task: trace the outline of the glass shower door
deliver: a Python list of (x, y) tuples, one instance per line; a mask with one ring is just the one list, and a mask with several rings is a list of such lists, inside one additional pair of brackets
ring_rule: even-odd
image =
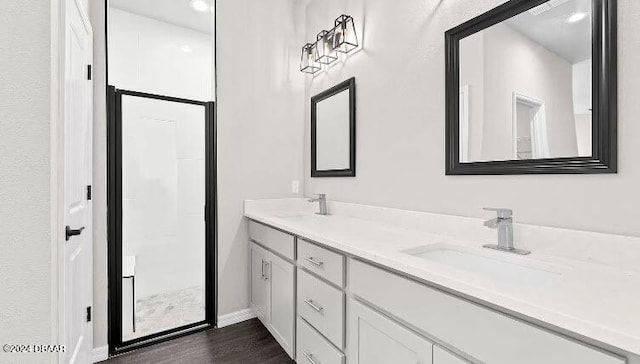
[(119, 255), (121, 260), (120, 279), (120, 327), (122, 343), (136, 342), (211, 322), (211, 302), (213, 298), (208, 295), (212, 288), (208, 274), (211, 262), (207, 257), (210, 251), (207, 218), (207, 206), (210, 193), (207, 188), (208, 171), (207, 125), (212, 113), (207, 103), (125, 91), (117, 91), (117, 110), (120, 139), (121, 182), (120, 188), (121, 233)]

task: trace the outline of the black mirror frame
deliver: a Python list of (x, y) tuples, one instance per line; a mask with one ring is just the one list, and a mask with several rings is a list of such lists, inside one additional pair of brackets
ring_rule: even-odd
[(526, 160), (515, 160), (460, 163), (459, 155), (459, 41), (464, 38), (548, 1), (549, 0), (511, 0), (481, 15), (447, 31), (445, 35), (446, 67), (446, 175), (506, 175), (529, 174), (588, 174), (617, 173), (617, 0), (592, 0), (592, 88), (593, 100), (592, 123), (592, 157), (555, 158)]
[[(311, 177), (356, 177), (356, 95), (355, 78), (351, 78), (316, 95), (311, 98)], [(349, 125), (350, 131), (349, 162), (349, 169), (323, 170), (317, 170), (317, 146), (316, 142), (317, 126), (317, 103), (346, 90), (349, 92)]]

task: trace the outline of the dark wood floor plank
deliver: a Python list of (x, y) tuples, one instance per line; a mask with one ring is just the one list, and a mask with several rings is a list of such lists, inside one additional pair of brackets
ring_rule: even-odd
[(176, 363), (203, 364), (207, 363), (222, 364), (285, 364), (294, 363), (257, 318), (234, 325), (220, 329), (214, 329), (200, 332), (173, 340), (165, 342), (111, 358), (101, 363), (110, 364), (171, 364)]

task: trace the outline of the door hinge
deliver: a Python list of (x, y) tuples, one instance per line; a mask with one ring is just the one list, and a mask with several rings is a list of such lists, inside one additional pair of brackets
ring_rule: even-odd
[(87, 187), (87, 200), (92, 200), (92, 187), (93, 186), (89, 185)]
[(86, 309), (86, 318), (87, 322), (91, 322), (92, 318), (92, 307), (90, 306), (89, 305)]
[(88, 64), (90, 65), (87, 65), (87, 80), (92, 80), (92, 65)]

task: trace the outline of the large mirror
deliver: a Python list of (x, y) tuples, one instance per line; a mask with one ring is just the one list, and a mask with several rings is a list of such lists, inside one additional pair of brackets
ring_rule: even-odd
[(355, 177), (355, 78), (352, 78), (311, 98), (311, 177)]
[(612, 173), (616, 171), (616, 129), (615, 0), (512, 0), (447, 32), (447, 174), (588, 173)]

